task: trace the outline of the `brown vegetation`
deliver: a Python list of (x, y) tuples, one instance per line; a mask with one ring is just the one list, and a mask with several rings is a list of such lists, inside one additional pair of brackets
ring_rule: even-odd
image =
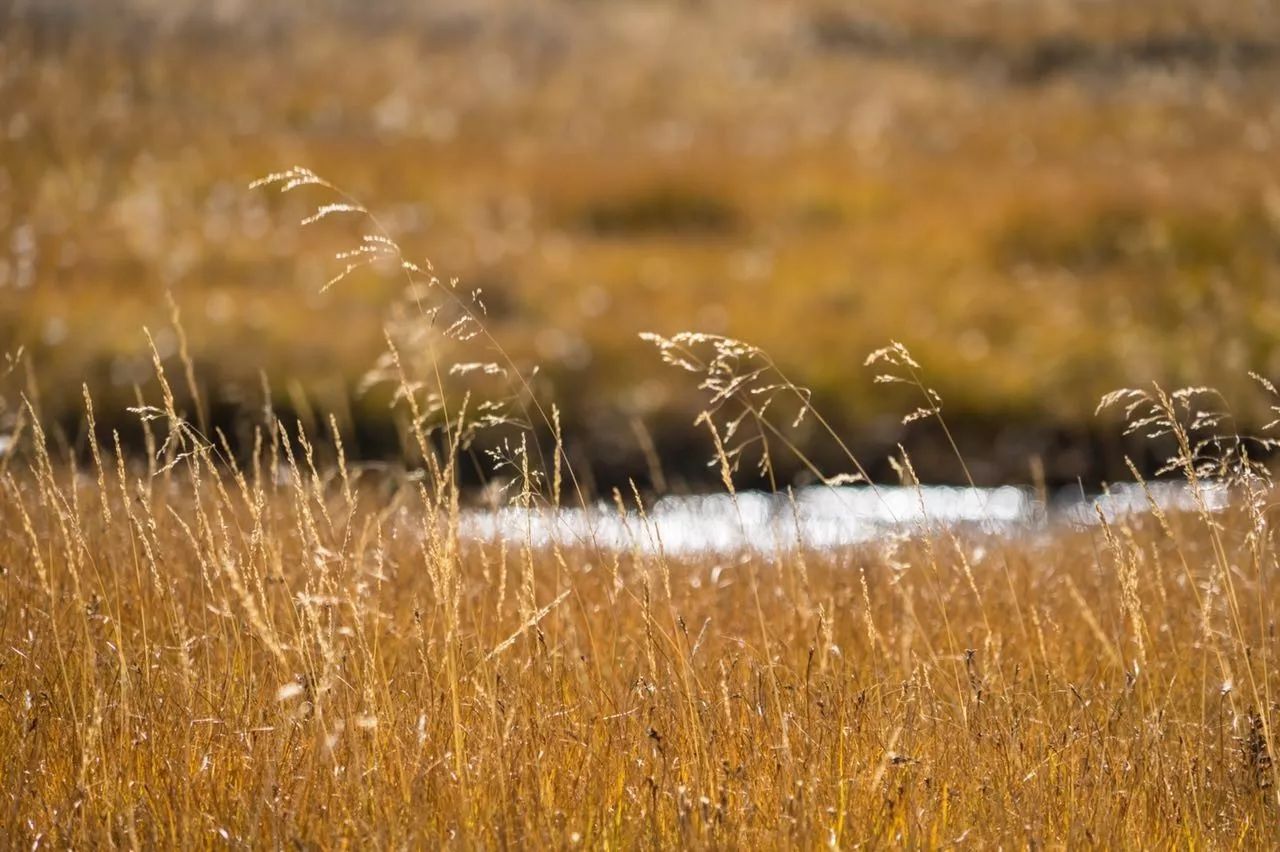
[[(83, 379), (109, 412), (130, 404), (149, 368), (135, 329), (164, 324), (166, 288), (183, 308), (192, 353), (220, 410), (252, 405), (262, 368), (287, 409), (299, 398), (376, 426), (382, 409), (353, 398), (358, 376), (382, 349), (381, 320), (393, 291), (374, 275), (317, 295), (333, 230), (300, 233), (289, 224), (303, 204), (243, 193), (243, 183), (284, 163), (305, 163), (376, 204), (393, 236), (488, 295), (504, 340), (521, 363), (540, 363), (575, 434), (598, 457), (620, 458), (614, 435), (641, 416), (673, 455), (697, 400), (658, 378), (633, 334), (694, 326), (760, 343), (816, 391), (853, 440), (878, 447), (891, 406), (864, 381), (857, 364), (885, 339), (900, 338), (926, 362), (972, 438), (1004, 430), (1017, 451), (973, 441), (972, 452), (1000, 455), (993, 477), (1023, 477), (1027, 454), (1055, 455), (1054, 433), (1078, 446), (1091, 430), (1091, 400), (1112, 387), (1149, 381), (1238, 389), (1247, 369), (1278, 369), (1276, 91), (1280, 26), (1272, 4), (1167, 2), (967, 3), (763, 3), (749, 16), (733, 3), (353, 4), (188, 4), (115, 0), (95, 4), (13, 3), (0, 39), (3, 56), (0, 204), (0, 339), (38, 355), (45, 416), (73, 424)], [(1065, 464), (1052, 477), (1071, 482), (1081, 470)], [(920, 458), (931, 478), (955, 475)]]
[[(411, 263), (353, 199), (321, 204), (312, 217), (357, 217), (375, 230), (344, 254), (352, 266), (393, 262), (405, 278), (406, 318), (386, 328), (388, 351), (369, 381), (389, 381), (415, 451), (398, 472), (348, 466), (336, 418), (323, 438), (266, 410), (247, 457), (199, 427), (203, 411), (179, 412), (172, 383), (198, 381), (184, 348), (169, 370), (153, 345), (155, 403), (135, 406), (148, 449), (144, 464), (125, 457), (118, 433), (103, 442), (86, 390), (87, 457), (55, 453), (29, 402), (0, 461), (0, 639), (0, 766), (7, 783), (0, 831), (26, 846), (319, 846), (371, 841), (380, 846), (953, 846), (1266, 846), (1276, 843), (1274, 537), (1269, 473), (1252, 458), (1269, 441), (1238, 436), (1207, 390), (1114, 392), (1102, 405), (1122, 408), (1133, 432), (1167, 440), (1191, 503), (1172, 513), (1151, 496), (1148, 510), (1078, 530), (1052, 518), (1012, 535), (921, 520), (854, 547), (772, 547), (742, 519), (745, 548), (668, 554), (654, 529), (630, 548), (599, 545), (590, 529), (573, 545), (535, 538), (531, 519), (589, 505), (565, 453), (557, 409), (539, 401), (484, 322), (483, 300)], [(722, 483), (736, 507), (735, 473), (750, 458), (771, 481), (775, 456), (804, 453), (789, 436), (806, 417), (829, 429), (809, 390), (792, 382), (763, 350), (719, 335), (648, 336), (666, 362), (694, 376)], [(467, 535), (457, 469), (480, 432), (505, 436), (489, 445), (492, 502), (529, 515), (499, 536)], [(906, 385), (921, 403), (905, 420), (933, 421), (950, 438), (941, 398), (907, 348), (894, 343), (869, 357), (884, 383)], [(294, 168), (264, 181), (285, 190), (342, 192), (310, 171)], [(863, 464), (847, 450), (848, 471), (821, 477), (834, 487), (865, 479)], [(617, 511), (645, 513), (643, 497), (614, 492)], [(505, 363), (455, 360), (477, 345)], [(552, 428), (554, 446), (541, 447), (531, 417)], [(905, 482), (915, 481), (910, 457), (896, 459)]]
[[(0, 39), (7, 56), (3, 218), (11, 251), (1, 266), (0, 330), (0, 528), (0, 843), (17, 847), (753, 848), (812, 847), (1270, 848), (1280, 844), (1273, 481), (1261, 459), (1276, 441), (1242, 434), (1279, 410), (1271, 370), (1277, 233), (1266, 82), (1275, 78), (1266, 18), (1178, 3), (1127, 4), (1103, 27), (1070, 2), (970, 31), (971, 15), (886, 1), (858, 20), (822, 3), (765, 5), (749, 22), (717, 5), (614, 4), (355, 14), (340, 2), (329, 19), (282, 2), (230, 39), (225, 10), (169, 18), (136, 2), (90, 37), (75, 6), (26, 7)], [(1101, 391), (1133, 377), (1144, 385), (1102, 399), (1181, 483), (1182, 507), (1168, 508), (1128, 462), (1148, 506), (1073, 526), (1046, 505), (1044, 465), (1072, 469), (1068, 453), (1039, 459), (1039, 516), (1016, 530), (947, 523), (922, 515), (856, 545), (828, 548), (772, 542), (742, 511), (741, 482), (768, 483), (785, 507), (791, 470), (824, 487), (874, 489), (872, 467), (919, 487), (912, 453), (868, 460), (845, 427), (892, 414), (889, 445), (909, 421), (964, 482), (978, 479), (957, 422), (971, 416), (992, 445), (995, 426), (1083, 420)], [(649, 515), (672, 467), (669, 444), (706, 448), (745, 545), (701, 551), (667, 549)], [(592, 464), (635, 452), (651, 486), (595, 492)], [(374, 420), (393, 432), (394, 463), (356, 461), (353, 443)], [(621, 547), (594, 534), (605, 512), (623, 513), (645, 534)], [(1240, 415), (1205, 386), (1167, 392), (1148, 379), (1220, 378)], [(586, 518), (577, 540), (540, 537), (533, 520)], [(459, 282), (401, 248), (424, 237)], [(500, 534), (480, 535), (467, 521), (486, 511), (515, 521)], [(295, 166), (243, 188), (266, 165), (307, 160), (337, 180)], [(430, 203), (370, 211), (358, 196)], [(674, 33), (697, 40), (699, 51), (658, 50)], [(423, 111), (448, 78), (448, 103)]]

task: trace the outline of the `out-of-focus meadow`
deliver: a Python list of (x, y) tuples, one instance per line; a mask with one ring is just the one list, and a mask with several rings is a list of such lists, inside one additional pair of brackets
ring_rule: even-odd
[[(0, 339), (8, 351), (25, 344), (44, 418), (77, 422), (84, 379), (105, 412), (120, 410), (152, 372), (142, 325), (152, 327), (162, 356), (176, 350), (165, 290), (179, 306), (200, 380), (217, 412), (259, 406), (263, 372), (284, 406), (341, 411), (371, 435), (386, 407), (354, 390), (384, 345), (382, 326), (400, 286), (369, 271), (320, 293), (354, 227), (336, 220), (299, 228), (315, 199), (248, 190), (251, 179), (294, 162), (313, 168), (364, 202), (408, 252), (485, 294), (491, 328), (521, 363), (537, 363), (585, 457), (643, 470), (633, 422), (644, 422), (665, 458), (678, 464), (698, 398), (664, 376), (637, 332), (694, 329), (731, 334), (767, 348), (854, 442), (878, 450), (899, 440), (902, 399), (875, 387), (861, 362), (869, 349), (900, 338), (926, 366), (980, 480), (1025, 478), (1027, 458), (1042, 456), (1052, 479), (1113, 470), (1118, 457), (1100, 461), (1093, 406), (1106, 389), (1153, 380), (1239, 389), (1249, 370), (1280, 371), (1280, 156), (1280, 16), (1269, 2), (998, 2), (745, 3), (243, 2), (7, 2), (0, 25)], [(957, 477), (925, 444), (914, 451), (925, 478)]]

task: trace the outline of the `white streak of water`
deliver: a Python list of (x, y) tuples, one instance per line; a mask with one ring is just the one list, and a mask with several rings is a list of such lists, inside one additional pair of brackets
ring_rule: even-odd
[[(505, 509), (466, 512), (462, 521), (464, 537), (488, 540), (530, 541), (534, 545), (588, 546), (656, 553), (659, 548), (671, 555), (746, 551), (775, 552), (800, 546), (827, 550), (898, 534), (926, 533), (961, 527), (1008, 535), (1030, 532), (1056, 520), (1079, 526), (1097, 523), (1096, 504), (1110, 521), (1128, 513), (1149, 511), (1148, 495), (1165, 511), (1195, 511), (1197, 503), (1185, 486), (1157, 482), (1144, 491), (1139, 486), (1120, 486), (1097, 498), (1056, 499), (1047, 511), (1029, 489), (1012, 487), (978, 489), (940, 486), (808, 488), (796, 492), (794, 502), (785, 496), (744, 491), (735, 498), (728, 495), (669, 497), (658, 500), (643, 516), (633, 510), (620, 517), (616, 509), (603, 503), (589, 510)], [(1216, 511), (1226, 506), (1226, 489), (1211, 487), (1205, 490), (1207, 508)]]

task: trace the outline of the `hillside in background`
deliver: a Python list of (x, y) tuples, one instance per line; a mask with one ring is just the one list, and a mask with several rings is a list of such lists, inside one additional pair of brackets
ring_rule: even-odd
[[(814, 393), (843, 435), (875, 455), (905, 439), (925, 479), (959, 478), (928, 426), (904, 432), (898, 420), (916, 401), (873, 383), (863, 357), (892, 338), (904, 341), (924, 364), (980, 480), (1026, 479), (1030, 458), (1043, 456), (1050, 480), (1117, 474), (1121, 452), (1098, 437), (1117, 431), (1092, 416), (1100, 393), (1132, 383), (1213, 384), (1247, 407), (1247, 370), (1280, 374), (1280, 159), (1277, 155), (1280, 18), (1269, 3), (904, 2), (842, 3), (698, 3), (369, 3), (21, 3), (4, 3), (0, 58), (0, 344), (27, 348), (37, 401), (47, 419), (75, 423), (85, 376), (104, 411), (121, 410), (151, 373), (144, 324), (166, 357), (177, 351), (165, 290), (179, 307), (210, 409), (226, 424), (261, 404), (264, 373), (282, 411), (343, 411), (356, 453), (375, 456), (395, 450), (383, 400), (356, 392), (383, 347), (382, 327), (401, 294), (394, 276), (364, 271), (321, 293), (356, 226), (336, 220), (299, 228), (314, 199), (248, 190), (251, 179), (296, 162), (318, 171), (368, 205), (409, 253), (485, 295), (491, 327), (521, 365), (541, 365), (541, 391), (563, 408), (566, 432), (605, 479), (645, 474), (639, 423), (678, 473), (697, 478), (706, 447), (688, 443), (698, 395), (668, 378), (638, 332), (697, 329), (756, 342)], [(831, 450), (804, 432), (798, 440), (818, 457)]]

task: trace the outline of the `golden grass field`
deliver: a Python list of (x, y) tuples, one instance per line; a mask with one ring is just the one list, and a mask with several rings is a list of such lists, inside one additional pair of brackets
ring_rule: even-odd
[[(660, 548), (538, 545), (531, 536), (485, 540), (463, 535), (455, 453), (436, 454), (424, 432), (425, 462), (400, 474), (349, 468), (340, 444), (274, 420), (262, 425), (258, 449), (240, 464), (204, 440), (166, 401), (142, 412), (158, 446), (149, 464), (94, 441), (86, 464), (50, 454), (45, 433), (33, 423), (0, 471), (0, 837), (12, 848), (324, 848), (361, 845), (385, 848), (1272, 848), (1280, 839), (1275, 762), (1276, 543), (1268, 477), (1245, 466), (1229, 466), (1232, 508), (1216, 512), (1205, 495), (1211, 480), (1196, 463), (1182, 466), (1193, 503), (1175, 514), (1154, 508), (1082, 530), (1057, 523), (1010, 536), (923, 522), (855, 547), (674, 556)], [(518, 455), (512, 507), (552, 512), (574, 492), (558, 460), (538, 479), (532, 452)], [(1175, 399), (1155, 397), (1150, 410), (1190, 454)]]
[[(1082, 528), (1050, 514), (1013, 532), (921, 520), (842, 548), (770, 547), (739, 511), (746, 548), (669, 554), (655, 530), (629, 548), (603, 545), (590, 530), (571, 544), (536, 537), (533, 519), (591, 507), (565, 448), (558, 408), (537, 398), (484, 321), (479, 301), (406, 260), (396, 243), (375, 232), (353, 249), (399, 265), (419, 317), (389, 328), (379, 372), (394, 376), (396, 409), (416, 451), (392, 466), (349, 465), (336, 416), (320, 434), (263, 410), (248, 453), (204, 427), (196, 369), (175, 316), (176, 360), (152, 348), (154, 376), (132, 412), (148, 451), (139, 458), (103, 432), (86, 385), (80, 446), (58, 445), (43, 428), (27, 390), (0, 463), (0, 708), (1, 836), (15, 847), (733, 848), (802, 847), (1268, 848), (1280, 840), (1274, 747), (1275, 553), (1271, 474), (1253, 458), (1267, 439), (1240, 438), (1210, 391), (1120, 390), (1103, 403), (1123, 410), (1131, 432), (1165, 441), (1188, 500), (1175, 512), (1159, 503)], [(733, 506), (740, 463), (755, 458), (770, 481), (775, 457), (806, 457), (787, 421), (829, 422), (767, 352), (733, 339), (695, 334), (647, 339), (706, 399), (699, 421)], [(882, 381), (914, 389), (923, 406), (911, 415), (950, 437), (941, 397), (909, 350), (896, 343), (869, 356)], [(487, 509), (460, 487), (460, 471), (485, 433), (491, 470)], [(515, 536), (468, 534), (466, 511), (516, 512)], [(310, 171), (288, 170), (266, 180), (287, 193), (338, 190)], [(645, 524), (651, 497), (614, 491), (615, 508)], [(348, 201), (318, 205), (315, 215), (378, 223)], [(834, 486), (857, 480), (864, 463), (849, 451), (844, 471), (812, 471)], [(481, 366), (457, 359), (476, 346), (505, 360)], [(544, 447), (531, 423), (541, 417), (556, 441)], [(895, 460), (906, 484), (915, 482), (909, 455)]]
[[(1280, 846), (1275, 491), (1265, 460), (1275, 449), (1280, 201), (1273, 85), (1280, 80), (1280, 23), (1266, 4), (917, 2), (823, 3), (567, 3), (177, 5), (115, 0), (105, 13), (67, 2), (0, 4), (0, 848), (927, 848), (1265, 849)], [(783, 547), (750, 525), (740, 487), (769, 485), (786, 507), (793, 482), (870, 488), (887, 470), (920, 495), (921, 516), (852, 545)], [(665, 547), (649, 513), (694, 482), (718, 487), (749, 546), (695, 551)], [(1100, 469), (1078, 442), (1039, 434), (1102, 436), (1146, 504), (1080, 524), (1054, 510), (1048, 487)], [(1015, 529), (929, 517), (920, 482), (1033, 481), (1034, 516)], [(609, 544), (589, 526), (616, 511), (647, 531), (629, 547)], [(588, 518), (574, 543), (535, 535), (535, 519)], [(476, 535), (469, 518), (515, 517), (512, 535)], [(612, 463), (639, 483), (595, 478)], [(1179, 482), (1177, 509), (1157, 496)]]

